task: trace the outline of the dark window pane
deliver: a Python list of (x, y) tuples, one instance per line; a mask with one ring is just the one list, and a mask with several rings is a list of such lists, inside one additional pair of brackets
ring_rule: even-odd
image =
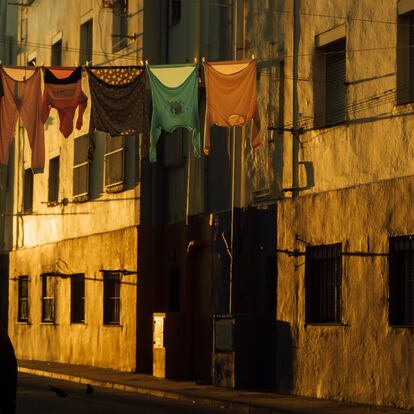
[(84, 323), (85, 307), (85, 278), (83, 274), (78, 275), (73, 275), (71, 278), (71, 323)]
[(33, 207), (33, 173), (31, 169), (29, 168), (24, 171), (24, 187), (23, 204), (23, 208), (24, 212), (31, 212)]
[(407, 236), (403, 237), (398, 237), (390, 238), (389, 243), (389, 323), (392, 325), (414, 325), (414, 236)]
[(92, 19), (88, 20), (88, 21), (81, 25), (80, 30), (80, 64), (83, 65), (87, 62), (92, 62), (92, 57), (93, 37), (92, 39), (93, 33), (93, 28)]
[(55, 322), (55, 282), (53, 278), (49, 276), (42, 276), (42, 322)]
[(29, 297), (28, 296), (28, 286), (29, 280), (28, 276), (21, 276), (18, 280), (18, 322), (27, 322), (29, 313), (28, 304)]
[(59, 198), (58, 199), (59, 193), (59, 171), (60, 157), (55, 157), (49, 161), (49, 166), (48, 199), (49, 202), (58, 202)]
[(52, 66), (61, 66), (62, 62), (62, 40), (59, 40), (59, 41), (53, 44), (52, 47), (51, 62)]

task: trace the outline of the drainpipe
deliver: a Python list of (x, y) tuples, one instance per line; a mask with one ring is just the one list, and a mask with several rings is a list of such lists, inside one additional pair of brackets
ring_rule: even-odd
[(298, 98), (298, 84), (297, 86), (298, 78), (298, 51), (300, 31), (300, 19), (299, 14), (300, 4), (300, 0), (294, 0), (293, 9), (293, 79), (293, 96), (292, 103), (293, 101), (292, 116), (293, 125), (292, 136), (292, 198), (298, 197), (299, 193), (298, 188), (299, 184), (298, 175), (298, 163), (299, 141), (299, 127), (298, 123), (299, 119)]

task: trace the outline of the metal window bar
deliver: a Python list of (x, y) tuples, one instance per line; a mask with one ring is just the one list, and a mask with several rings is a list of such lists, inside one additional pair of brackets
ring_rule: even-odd
[(108, 272), (104, 274), (104, 324), (120, 324), (120, 274)]
[(306, 321), (310, 323), (340, 323), (341, 319), (341, 312), (342, 254), (341, 244), (334, 245), (309, 247), (306, 252), (305, 266), (306, 312)]

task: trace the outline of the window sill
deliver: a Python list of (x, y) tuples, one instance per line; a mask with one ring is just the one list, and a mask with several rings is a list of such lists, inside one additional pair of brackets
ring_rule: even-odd
[(70, 325), (81, 326), (85, 326), (88, 325), (84, 322), (71, 322)]
[(27, 321), (18, 321), (17, 320), (16, 325), (25, 326), (30, 326), (32, 325), (31, 322)]
[(112, 324), (105, 323), (104, 322), (103, 327), (114, 328), (121, 328), (124, 327), (120, 324), (114, 324), (116, 323)]
[(126, 184), (124, 183), (118, 183), (120, 184), (109, 185), (105, 187), (105, 192), (108, 193), (117, 193), (122, 192), (126, 190)]
[(55, 322), (51, 321), (52, 322), (43, 321), (39, 323), (41, 324), (39, 325), (48, 326), (56, 326), (59, 325)]
[(414, 324), (409, 324), (411, 325), (389, 325), (390, 328), (401, 329), (414, 329)]

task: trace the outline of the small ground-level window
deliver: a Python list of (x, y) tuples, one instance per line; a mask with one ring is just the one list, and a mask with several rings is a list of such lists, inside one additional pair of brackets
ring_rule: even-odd
[(305, 286), (306, 318), (306, 323), (334, 323), (336, 324), (341, 322), (341, 295), (342, 273), (342, 249), (341, 244), (307, 247), (305, 259)]
[(389, 239), (389, 322), (391, 325), (414, 326), (414, 235), (402, 237), (393, 237)]
[(120, 273), (118, 272), (104, 272), (104, 324), (109, 325), (116, 325), (120, 323), (120, 284), (121, 286)]
[(84, 274), (77, 274), (71, 276), (71, 323), (84, 323), (85, 317), (85, 278)]
[(52, 276), (42, 275), (42, 322), (46, 322), (51, 323), (55, 322), (55, 280)]
[(29, 314), (29, 305), (28, 300), (29, 302), (28, 292), (29, 280), (28, 276), (20, 276), (18, 279), (18, 322), (28, 322)]

